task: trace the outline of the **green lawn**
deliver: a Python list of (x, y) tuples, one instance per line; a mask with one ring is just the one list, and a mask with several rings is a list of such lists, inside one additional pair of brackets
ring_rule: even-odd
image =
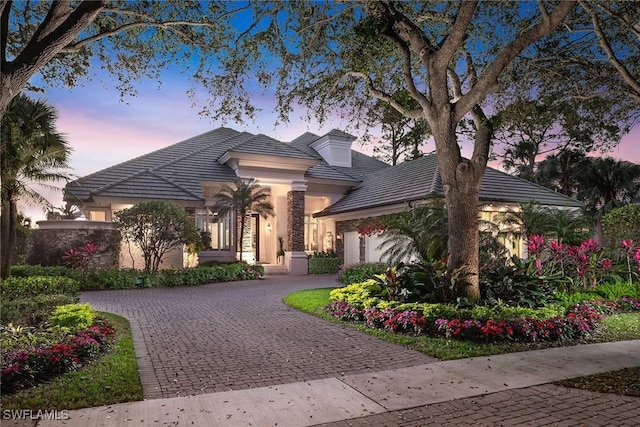
[(116, 342), (109, 353), (77, 371), (67, 373), (33, 389), (2, 397), (2, 408), (6, 410), (15, 409), (31, 409), (35, 410), (74, 409), (112, 404), (117, 403), (142, 400), (143, 396), (137, 369), (137, 365), (129, 323), (125, 318), (113, 314), (100, 312), (99, 315), (107, 319), (116, 330)]
[[(487, 344), (422, 336), (414, 336), (392, 333), (384, 330), (372, 329), (360, 324), (348, 322), (340, 322), (354, 327), (361, 331), (391, 342), (404, 346), (442, 360), (448, 360), (546, 348), (554, 346), (568, 345), (562, 342), (548, 343), (505, 343)], [(637, 395), (639, 388), (640, 367), (633, 369), (604, 374), (567, 381), (558, 384), (583, 388), (595, 391), (607, 391), (625, 394)], [(640, 313), (626, 313), (605, 318), (600, 331), (588, 342), (604, 342), (640, 339)], [(330, 303), (329, 293), (333, 288), (321, 288), (323, 289), (304, 290), (291, 293), (284, 298), (284, 302), (290, 306), (310, 314), (339, 321), (325, 312), (323, 308)]]

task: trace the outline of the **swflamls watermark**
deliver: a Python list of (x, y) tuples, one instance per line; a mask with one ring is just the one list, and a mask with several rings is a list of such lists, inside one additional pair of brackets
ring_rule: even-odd
[(16, 410), (2, 410), (2, 419), (5, 420), (69, 420), (69, 410), (41, 410), (21, 409)]

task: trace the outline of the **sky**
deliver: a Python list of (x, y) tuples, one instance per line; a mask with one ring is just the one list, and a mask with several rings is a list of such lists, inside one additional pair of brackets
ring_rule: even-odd
[[(65, 136), (73, 151), (70, 159), (71, 175), (76, 178), (81, 177), (222, 126), (253, 133), (262, 133), (283, 141), (289, 141), (307, 131), (321, 135), (336, 127), (361, 137), (344, 121), (337, 118), (321, 126), (316, 122), (309, 123), (299, 118), (305, 111), (292, 114), (290, 123), (276, 126), (275, 99), (268, 95), (256, 94), (256, 104), (263, 109), (256, 114), (256, 120), (243, 123), (214, 121), (210, 118), (200, 116), (198, 107), (194, 107), (186, 92), (194, 86), (182, 75), (173, 69), (162, 74), (162, 85), (149, 81), (137, 85), (138, 96), (121, 99), (119, 91), (115, 89), (117, 82), (110, 82), (108, 75), (98, 73), (94, 79), (82, 82), (82, 86), (72, 88), (45, 88), (45, 94), (26, 93), (30, 96), (43, 99), (58, 111), (57, 130)], [(618, 147), (606, 155), (640, 163), (640, 124), (622, 139)], [(41, 207), (22, 204), (19, 209), (34, 222), (45, 219), (46, 215)], [(62, 207), (62, 191), (37, 190), (55, 206)], [(352, 148), (370, 155), (374, 146), (362, 146), (361, 140), (356, 140)], [(425, 144), (424, 152), (434, 150), (433, 142)], [(463, 146), (463, 155), (470, 155), (471, 146)], [(37, 77), (32, 82), (40, 84)]]

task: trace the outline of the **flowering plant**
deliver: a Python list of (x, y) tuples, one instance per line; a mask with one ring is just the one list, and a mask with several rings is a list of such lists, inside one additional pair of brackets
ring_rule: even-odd
[(385, 231), (389, 227), (390, 217), (382, 215), (377, 217), (362, 219), (359, 223), (356, 229), (360, 237), (379, 235)]
[(2, 377), (1, 393), (7, 393), (34, 386), (55, 376), (71, 370), (76, 370), (83, 362), (91, 359), (111, 343), (115, 335), (115, 330), (109, 326), (105, 320), (82, 330), (71, 336), (67, 336), (63, 341), (50, 346), (18, 351), (2, 361), (2, 366), (0, 370)]
[(580, 245), (570, 246), (558, 241), (546, 241), (542, 235), (529, 235), (528, 240), (529, 260), (532, 270), (538, 276), (547, 276), (558, 275), (569, 278), (569, 283), (579, 283), (583, 289), (594, 289), (599, 279), (608, 274), (613, 267), (613, 260), (603, 257), (603, 251), (594, 239), (590, 238), (584, 241)]
[(97, 247), (93, 242), (86, 242), (85, 244), (78, 247), (77, 248), (71, 247), (64, 253), (63, 258), (71, 268), (79, 270), (81, 277), (85, 277), (87, 269), (89, 266), (91, 260), (95, 255)]
[(583, 338), (593, 333), (599, 325), (604, 316), (625, 312), (640, 312), (640, 298), (623, 297), (612, 301), (588, 301), (571, 306), (563, 316), (555, 316), (545, 319), (539, 319), (531, 317), (524, 317), (505, 320), (483, 319), (443, 318), (430, 319), (418, 310), (404, 310), (388, 307), (371, 307), (363, 310), (354, 305), (344, 301), (334, 301), (326, 308), (332, 315), (346, 321), (364, 321), (368, 327), (388, 330), (399, 333), (425, 334), (445, 337), (451, 339), (462, 339), (487, 342), (504, 341), (520, 341), (525, 342), (573, 340)]

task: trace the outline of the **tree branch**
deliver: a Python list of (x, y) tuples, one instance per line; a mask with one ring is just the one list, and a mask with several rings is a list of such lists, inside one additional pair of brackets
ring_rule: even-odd
[(547, 10), (542, 0), (537, 0), (537, 2), (538, 8), (541, 14), (543, 21), (548, 22), (549, 22), (549, 15)]
[(2, 0), (0, 3), (0, 63), (0, 69), (4, 69), (6, 62), (6, 54), (8, 39), (8, 31), (9, 21), (12, 4), (12, 0)]
[(412, 71), (411, 56), (411, 50), (407, 43), (398, 36), (391, 28), (388, 27), (383, 29), (383, 36), (392, 42), (401, 51), (402, 57), (403, 80), (404, 80), (410, 95), (421, 105), (426, 105), (430, 104), (429, 99), (421, 92), (416, 87)]
[(467, 28), (475, 12), (477, 5), (477, 0), (470, 0), (463, 2), (459, 9), (454, 22), (448, 34), (442, 43), (440, 48), (437, 52), (433, 61), (435, 65), (440, 67), (440, 70), (447, 70), (451, 61), (456, 52), (467, 36)]
[(13, 98), (27, 83), (30, 77), (43, 65), (47, 63), (57, 55), (61, 49), (73, 41), (81, 31), (89, 25), (101, 11), (105, 5), (105, 1), (83, 1), (72, 11), (65, 16), (63, 12), (70, 3), (63, 1), (55, 1), (52, 6), (44, 21), (40, 25), (31, 39), (24, 49), (13, 61), (5, 63), (2, 69), (2, 90), (11, 92), (2, 94), (3, 102), (1, 107), (5, 108), (5, 101)]
[(406, 108), (389, 94), (376, 88), (371, 78), (362, 72), (351, 71), (343, 74), (343, 76), (333, 85), (332, 90), (334, 90), (338, 85), (349, 77), (354, 77), (362, 79), (365, 83), (370, 96), (388, 103), (393, 108), (408, 118), (423, 118), (422, 109), (410, 110), (406, 110)]
[(600, 25), (600, 22), (594, 9), (586, 2), (582, 0), (579, 0), (579, 3), (584, 10), (589, 14), (596, 34), (599, 40), (601, 48), (604, 50), (609, 60), (613, 66), (618, 72), (624, 81), (632, 88), (634, 92), (640, 95), (640, 84), (631, 74), (621, 61), (617, 58), (606, 37)]
[(497, 82), (498, 78), (504, 69), (528, 46), (535, 41), (550, 33), (559, 26), (570, 11), (575, 7), (577, 0), (568, 0), (558, 3), (556, 8), (549, 16), (548, 20), (543, 20), (527, 31), (517, 37), (500, 51), (495, 58), (486, 68), (482, 74), (478, 79), (478, 83), (461, 99), (455, 104), (455, 113), (453, 119), (459, 121), (468, 112), (481, 101), (492, 88), (497, 86)]

